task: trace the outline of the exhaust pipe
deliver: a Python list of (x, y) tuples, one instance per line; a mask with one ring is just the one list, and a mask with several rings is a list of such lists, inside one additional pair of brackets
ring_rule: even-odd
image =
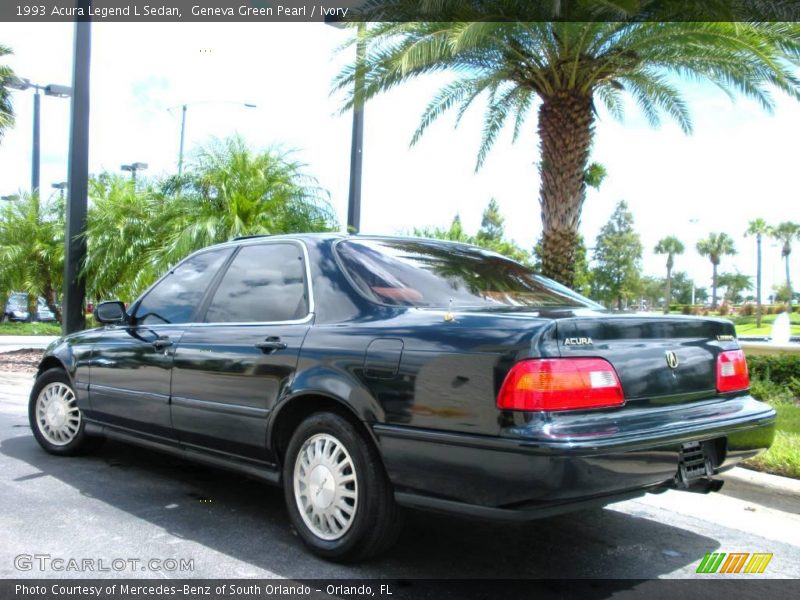
[(724, 484), (723, 480), (707, 478), (702, 478), (689, 482), (675, 482), (674, 489), (681, 491), (704, 494), (720, 491)]

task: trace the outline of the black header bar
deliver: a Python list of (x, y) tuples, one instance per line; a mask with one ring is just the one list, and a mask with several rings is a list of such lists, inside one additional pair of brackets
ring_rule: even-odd
[(76, 0), (1, 0), (0, 5), (0, 21), (15, 22), (67, 22), (89, 20), (100, 22), (314, 22), (336, 21), (405, 22), (425, 21), (462, 22), (485, 21), (491, 22), (560, 21), (571, 22), (594, 21), (800, 21), (800, 0), (436, 0), (123, 0), (92, 0), (90, 8), (77, 8)]

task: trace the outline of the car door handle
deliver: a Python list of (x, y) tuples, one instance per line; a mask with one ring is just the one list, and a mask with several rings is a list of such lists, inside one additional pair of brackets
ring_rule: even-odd
[(173, 342), (166, 336), (156, 338), (152, 343), (153, 347), (157, 350), (163, 349), (173, 345)]
[(256, 343), (255, 347), (259, 348), (263, 353), (267, 354), (277, 350), (287, 349), (287, 344), (281, 341), (279, 337), (268, 337), (262, 342)]

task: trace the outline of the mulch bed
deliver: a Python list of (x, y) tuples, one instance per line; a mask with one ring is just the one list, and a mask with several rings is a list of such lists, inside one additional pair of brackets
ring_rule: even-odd
[(43, 354), (43, 350), (25, 349), (0, 353), (0, 371), (10, 371), (28, 373), (35, 373)]

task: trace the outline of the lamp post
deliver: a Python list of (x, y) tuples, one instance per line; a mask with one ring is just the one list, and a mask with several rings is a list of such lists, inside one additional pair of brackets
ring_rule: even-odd
[(136, 176), (138, 171), (148, 169), (148, 163), (138, 162), (133, 162), (135, 163), (121, 165), (121, 170), (126, 171), (131, 173), (131, 179), (133, 182), (135, 188), (136, 180)]
[(40, 106), (41, 92), (43, 91), (45, 95), (60, 98), (68, 98), (71, 94), (71, 87), (56, 84), (40, 85), (32, 82), (28, 79), (22, 79), (14, 78), (6, 85), (13, 89), (23, 91), (34, 88), (33, 106), (32, 162), (31, 173), (31, 193), (36, 193), (40, 186)]
[(68, 186), (68, 182), (65, 181), (51, 184), (51, 188), (59, 190), (60, 194), (60, 199), (63, 200), (65, 196), (65, 190)]
[[(363, 153), (364, 115), (364, 97), (365, 75), (364, 70), (360, 68), (363, 64), (366, 51), (365, 32), (365, 23), (359, 22), (357, 26), (356, 59), (356, 66), (354, 88), (353, 118), (351, 140), (350, 177), (348, 198), (347, 231), (351, 233), (358, 233), (360, 229), (360, 219)], [(326, 18), (325, 23), (334, 27), (345, 28), (345, 23), (331, 18)]]
[[(91, 20), (75, 22), (73, 54), (73, 90), (70, 119), (70, 138), (68, 170), (68, 190), (66, 211), (64, 273), (63, 330), (64, 334), (80, 331), (85, 327), (85, 281), (81, 273), (87, 250), (85, 232), (88, 201), (88, 180), (90, 92)], [(77, 0), (77, 5), (84, 14), (88, 13), (93, 0)]]
[(171, 107), (166, 110), (171, 111), (179, 106), (181, 109), (181, 123), (179, 149), (178, 166), (178, 175), (182, 174), (183, 165), (184, 149), (186, 122), (188, 107), (207, 104), (230, 104), (252, 109), (257, 108), (256, 104), (244, 102), (222, 101), (202, 101), (198, 102), (186, 103), (180, 105)]

